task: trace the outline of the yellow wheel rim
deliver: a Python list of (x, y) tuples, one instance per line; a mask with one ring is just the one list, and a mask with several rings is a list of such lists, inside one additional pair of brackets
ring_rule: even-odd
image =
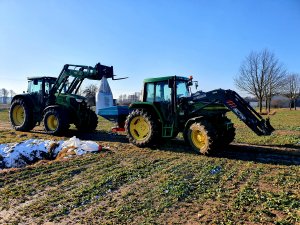
[(14, 107), (12, 111), (12, 115), (13, 123), (17, 126), (19, 126), (23, 124), (25, 119), (25, 111), (23, 106), (19, 105), (18, 105)]
[(200, 150), (204, 148), (207, 144), (208, 142), (208, 138), (206, 133), (200, 130), (196, 129), (194, 130), (192, 130), (191, 135), (191, 139), (194, 145)]
[(131, 122), (130, 123), (130, 132), (133, 138), (136, 140), (140, 141), (146, 138), (150, 131), (150, 124), (146, 121), (144, 117), (140, 116), (133, 118)]
[(59, 124), (57, 117), (53, 115), (50, 115), (47, 119), (47, 128), (48, 126), (49, 130), (54, 131), (58, 128), (58, 124)]

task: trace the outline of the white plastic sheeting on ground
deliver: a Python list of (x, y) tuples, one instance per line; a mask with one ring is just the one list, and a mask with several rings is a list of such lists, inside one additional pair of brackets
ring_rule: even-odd
[(87, 153), (88, 152), (94, 152), (99, 150), (99, 146), (96, 142), (92, 141), (82, 141), (74, 136), (75, 137), (73, 137), (67, 141), (66, 141), (62, 144), (62, 148), (70, 148), (74, 147), (75, 148), (74, 150), (77, 156), (78, 155), (82, 155)]
[(0, 144), (0, 169), (7, 168), (19, 167), (23, 167), (27, 165), (38, 161), (42, 159), (54, 159), (62, 150), (66, 150), (66, 154), (71, 151), (74, 151), (76, 155), (81, 155), (85, 154), (89, 152), (94, 152), (100, 150), (99, 146), (96, 142), (90, 141), (82, 141), (76, 137), (72, 137), (72, 138), (66, 141), (55, 141), (35, 139), (31, 139), (17, 143)]

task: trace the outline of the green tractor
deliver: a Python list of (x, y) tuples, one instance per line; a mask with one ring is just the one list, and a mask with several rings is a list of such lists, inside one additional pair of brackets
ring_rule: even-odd
[(12, 100), (9, 115), (10, 121), (13, 128), (18, 131), (30, 131), (37, 125), (38, 125), (43, 121), (45, 131), (49, 134), (57, 135), (65, 133), (69, 128), (70, 124), (75, 124), (76, 128), (81, 131), (93, 131), (97, 128), (98, 118), (94, 111), (87, 105), (87, 101), (85, 97), (78, 95), (79, 89), (84, 79), (97, 80), (101, 80), (104, 76), (108, 78), (113, 78), (113, 67), (104, 66), (99, 63), (95, 67), (66, 64), (63, 68), (58, 78), (52, 77), (34, 77), (28, 78), (28, 91), (24, 94), (16, 95)]
[(130, 142), (140, 147), (151, 146), (159, 143), (164, 139), (175, 138), (181, 131), (186, 142), (190, 144), (193, 149), (199, 153), (208, 154), (219, 147), (224, 147), (230, 144), (234, 140), (235, 134), (235, 129), (232, 122), (226, 115), (230, 110), (258, 135), (270, 135), (274, 129), (270, 124), (268, 119), (264, 120), (256, 111), (235, 92), (231, 90), (224, 90), (220, 89), (208, 92), (203, 92), (199, 91), (192, 94), (189, 87), (193, 85), (192, 77), (189, 78), (174, 76), (146, 79), (144, 81), (143, 101), (134, 103), (129, 106), (131, 112), (127, 117), (125, 124), (125, 129)]

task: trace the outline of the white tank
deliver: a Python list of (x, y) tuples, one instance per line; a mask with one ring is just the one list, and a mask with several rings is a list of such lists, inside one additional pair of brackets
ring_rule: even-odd
[(113, 106), (113, 96), (108, 82), (106, 77), (103, 77), (101, 81), (100, 87), (96, 96), (96, 112), (98, 115), (99, 109), (101, 109), (111, 107)]

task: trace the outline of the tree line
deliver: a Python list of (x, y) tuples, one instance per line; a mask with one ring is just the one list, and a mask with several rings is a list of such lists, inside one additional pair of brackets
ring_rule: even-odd
[(15, 96), (17, 94), (12, 90), (8, 90), (4, 88), (1, 88), (0, 91), (0, 98), (1, 96), (3, 100), (2, 101), (3, 104), (7, 104), (8, 103), (7, 101), (8, 97), (12, 97), (11, 98)]
[(300, 95), (300, 75), (297, 73), (289, 73), (281, 62), (276, 58), (275, 54), (268, 50), (269, 49), (265, 49), (257, 53), (254, 51), (249, 54), (242, 63), (240, 67), (239, 74), (234, 78), (235, 85), (240, 91), (244, 91), (251, 95), (256, 97), (258, 101), (259, 111), (262, 112), (263, 107), (263, 103), (265, 100), (265, 105), (267, 112), (270, 112), (271, 104), (271, 100), (273, 96), (277, 95), (281, 95), (285, 96), (289, 98), (290, 109), (293, 108), (296, 110), (296, 103), (297, 99)]

